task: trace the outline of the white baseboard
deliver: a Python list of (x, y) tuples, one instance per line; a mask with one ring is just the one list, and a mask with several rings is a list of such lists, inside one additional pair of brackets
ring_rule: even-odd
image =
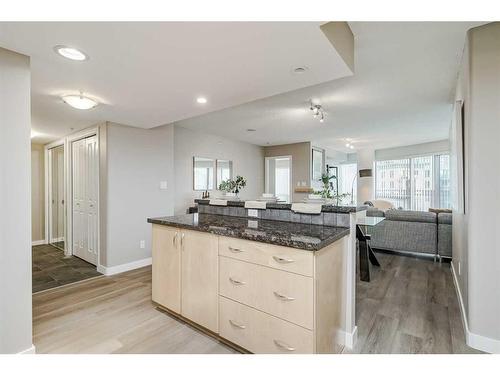
[(359, 327), (355, 326), (352, 332), (346, 332), (345, 335), (345, 345), (347, 348), (352, 350), (356, 344), (358, 336), (358, 328)]
[(36, 349), (34, 345), (32, 344), (29, 348), (18, 353), (16, 354), (36, 354)]
[(132, 262), (115, 266), (107, 267), (100, 265), (97, 267), (97, 271), (107, 276), (109, 276), (128, 271), (147, 266), (152, 264), (152, 257), (147, 258)]
[(469, 330), (467, 316), (461, 292), (456, 274), (454, 267), (453, 262), (451, 262), (451, 269), (456, 292), (459, 300), (459, 304), (461, 312), (464, 329), (464, 333), (467, 345), (475, 349), (483, 351), (489, 353), (500, 354), (500, 340), (493, 339), (488, 337), (479, 335), (474, 333)]
[(48, 243), (44, 240), (35, 240), (37, 241), (32, 241), (32, 246), (35, 246), (47, 244)]

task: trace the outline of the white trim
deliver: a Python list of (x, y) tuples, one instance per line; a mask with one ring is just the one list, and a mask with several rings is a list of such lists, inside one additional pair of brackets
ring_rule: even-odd
[(36, 349), (34, 345), (32, 344), (29, 348), (17, 353), (18, 354), (36, 354)]
[(453, 262), (451, 262), (451, 269), (455, 288), (459, 302), (464, 329), (465, 340), (467, 345), (475, 349), (490, 353), (500, 354), (500, 340), (498, 340), (484, 336), (479, 335), (474, 333), (469, 330), (467, 316), (461, 292), (456, 274), (454, 267)]
[(351, 350), (353, 350), (357, 342), (358, 334), (358, 328), (359, 327), (355, 326), (352, 332), (345, 332), (345, 347), (346, 347)]
[(152, 264), (152, 258), (150, 257), (128, 263), (123, 264), (115, 266), (107, 267), (100, 265), (97, 266), (97, 271), (107, 276), (109, 276), (128, 271), (148, 266)]
[(35, 246), (47, 244), (46, 240), (44, 239), (40, 240), (32, 241), (32, 246)]

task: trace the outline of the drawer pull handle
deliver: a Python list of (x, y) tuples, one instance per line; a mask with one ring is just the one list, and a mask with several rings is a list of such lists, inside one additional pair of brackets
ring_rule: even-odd
[(236, 253), (240, 253), (244, 251), (245, 250), (238, 249), (240, 248), (234, 248), (230, 246), (228, 246), (228, 248), (231, 252)]
[(236, 321), (230, 320), (229, 321), (231, 325), (240, 329), (245, 329), (246, 327), (245, 325), (234, 322)]
[(295, 351), (296, 349), (279, 340), (274, 340), (275, 345), (280, 348), (287, 351)]
[(276, 262), (284, 264), (293, 263), (294, 261), (293, 259), (289, 259), (276, 256), (273, 256), (273, 258)]
[(274, 295), (279, 299), (285, 301), (291, 301), (295, 300), (295, 298), (284, 295), (279, 293), (275, 291), (274, 290)]
[(234, 279), (231, 277), (229, 277), (230, 282), (235, 285), (245, 285), (246, 283), (242, 281)]

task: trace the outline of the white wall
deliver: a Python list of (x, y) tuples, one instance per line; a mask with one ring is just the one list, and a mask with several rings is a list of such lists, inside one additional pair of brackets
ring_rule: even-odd
[(367, 177), (359, 178), (359, 170), (364, 169), (374, 169), (374, 163), (375, 151), (372, 149), (366, 148), (368, 149), (361, 149), (357, 151), (357, 166), (358, 170), (357, 183), (357, 203), (358, 205), (362, 204), (366, 201), (374, 199), (374, 170), (372, 177)]
[(32, 241), (43, 241), (45, 237), (45, 187), (44, 152), (44, 146), (40, 144), (31, 144), (31, 199), (32, 229)]
[(30, 93), (30, 62), (28, 57), (0, 48), (0, 111), (1, 115), (0, 128), (0, 205), (1, 209), (0, 222), (0, 353), (16, 353), (32, 349), (31, 244), (31, 192), (30, 186), (31, 164), (30, 128), (31, 124)]
[(468, 240), (469, 262), (468, 268), (469, 276), (468, 282), (469, 328), (473, 333), (496, 340), (496, 351), (500, 354), (500, 244), (493, 238), (500, 227), (500, 200), (498, 196), (500, 189), (500, 155), (498, 143), (500, 134), (500, 23), (494, 23), (470, 30), (470, 122), (468, 138), (469, 142), (468, 177), (469, 236)]
[[(453, 235), (454, 257), (453, 264), (464, 303), (466, 318), (468, 324), (467, 343), (475, 348), (500, 354), (500, 246), (494, 237), (500, 226), (500, 201), (497, 196), (500, 189), (500, 155), (498, 151), (500, 106), (500, 24), (496, 22), (469, 30), (468, 42), (457, 89), (457, 98), (465, 100), (465, 158), (466, 162), (465, 181), (465, 214), (453, 212)], [(456, 157), (458, 147), (456, 129), (452, 129), (452, 157)], [(458, 207), (460, 192), (454, 195), (454, 207)], [(461, 262), (462, 274), (458, 275), (458, 262)], [(459, 184), (456, 172), (453, 179)]]
[[(240, 193), (241, 199), (254, 199), (261, 195), (264, 189), (264, 157), (262, 148), (253, 144), (231, 140), (226, 138), (190, 130), (176, 125), (174, 131), (175, 186), (175, 214), (185, 213), (187, 208), (193, 205), (195, 198), (201, 198), (202, 191), (193, 191), (193, 157), (197, 156), (215, 159), (224, 159), (233, 161), (233, 176), (241, 175), (247, 178), (247, 185)], [(217, 196), (221, 192), (211, 191), (211, 197)]]
[(381, 149), (375, 151), (375, 160), (388, 160), (422, 155), (439, 153), (444, 152), (449, 152), (450, 148), (450, 143), (448, 139), (439, 141), (398, 147), (393, 148)]
[[(173, 125), (169, 125), (151, 129), (142, 129), (111, 123), (107, 123), (105, 146), (107, 163), (107, 181), (102, 181), (106, 186), (107, 193), (103, 201), (106, 206), (105, 218), (106, 224), (105, 258), (101, 257), (101, 261), (105, 267), (111, 267), (128, 263), (151, 257), (151, 225), (146, 221), (148, 217), (152, 217), (173, 215), (175, 182), (173, 165), (174, 155), (173, 143), (174, 135)], [(167, 190), (160, 190), (160, 181), (167, 181)], [(146, 245), (144, 249), (140, 248), (140, 240), (146, 240)]]

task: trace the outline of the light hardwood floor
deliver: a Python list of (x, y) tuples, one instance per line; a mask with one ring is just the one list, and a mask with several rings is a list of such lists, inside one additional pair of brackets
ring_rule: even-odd
[[(33, 295), (34, 344), (38, 353), (235, 353), (231, 348), (158, 310), (151, 304), (151, 266), (110, 277), (101, 277)], [(378, 254), (382, 266), (380, 270), (374, 269), (371, 283), (357, 282), (357, 318), (359, 341), (353, 353), (478, 353), (465, 345), (459, 308), (448, 264), (434, 264), (430, 261), (390, 255)]]
[(109, 277), (102, 277), (33, 295), (33, 335), (37, 353), (202, 353), (235, 353), (229, 347), (156, 309), (151, 301), (151, 266)]
[(358, 280), (356, 290), (356, 322), (358, 326), (358, 342), (353, 351), (344, 350), (345, 353), (398, 353), (402, 354), (421, 353), (481, 353), (466, 345), (460, 310), (453, 282), (450, 265), (446, 263), (435, 263), (431, 260), (377, 253), (377, 257), (381, 264), (380, 268), (372, 267), (372, 279), (369, 283)]

